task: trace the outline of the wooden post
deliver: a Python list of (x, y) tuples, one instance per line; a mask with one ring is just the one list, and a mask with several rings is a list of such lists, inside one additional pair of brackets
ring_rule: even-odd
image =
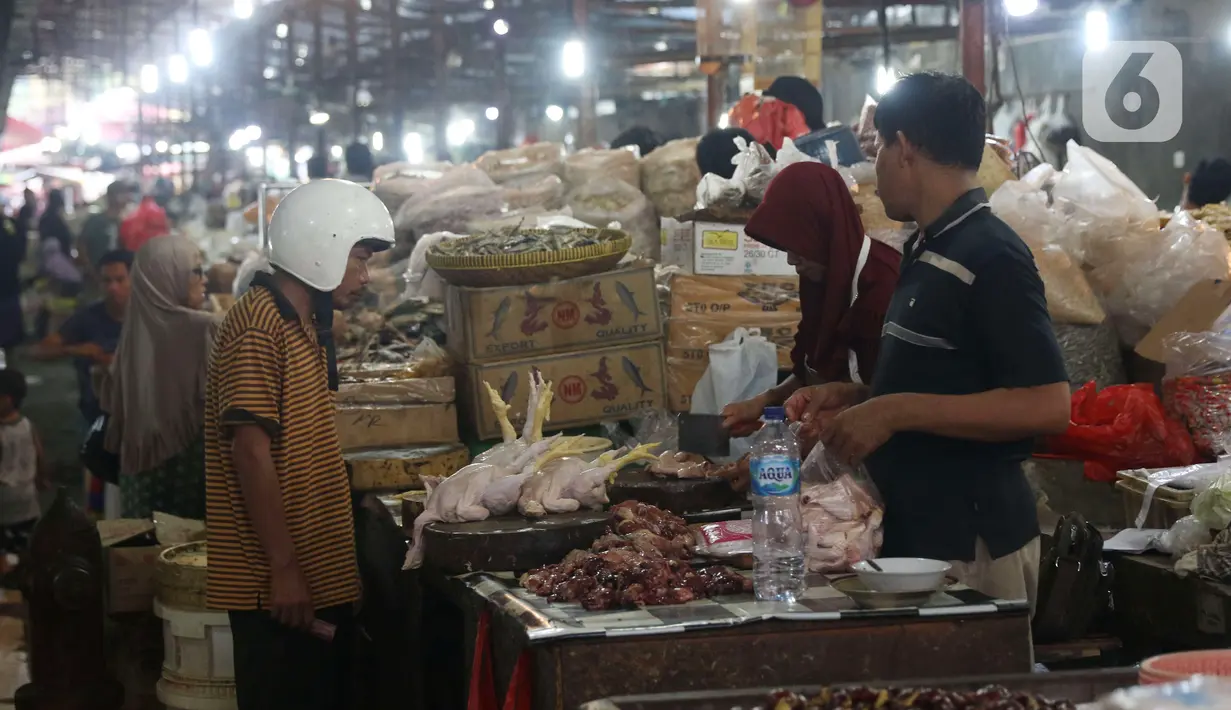
[(986, 33), (985, 0), (960, 0), (959, 36), (963, 76), (982, 93), (986, 93), (986, 58), (985, 53)]
[(804, 77), (819, 89), (822, 81), (822, 50), (824, 30), (823, 15), (824, 0), (817, 0), (804, 11), (806, 31), (804, 43)]
[(587, 38), (588, 20), (588, 0), (573, 0), (573, 15), (576, 38), (581, 41), (587, 55), (586, 60), (585, 72), (579, 80), (580, 90), (576, 143), (583, 148), (594, 147), (597, 143), (596, 106), (596, 95), (594, 75), (596, 68)]

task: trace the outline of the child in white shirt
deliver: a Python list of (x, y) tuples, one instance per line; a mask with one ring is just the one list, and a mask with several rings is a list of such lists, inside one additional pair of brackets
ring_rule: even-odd
[(31, 532), (40, 515), (38, 490), (45, 487), (47, 482), (44, 474), (42, 445), (33, 424), (21, 414), (21, 406), (27, 392), (25, 376), (14, 369), (0, 370), (0, 552), (20, 555), (25, 553)]

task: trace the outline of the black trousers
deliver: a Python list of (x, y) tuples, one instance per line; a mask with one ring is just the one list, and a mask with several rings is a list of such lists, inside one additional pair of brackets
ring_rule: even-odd
[(286, 627), (275, 621), (267, 611), (230, 611), (229, 615), (234, 645), (235, 676), (239, 710), (270, 710), (278, 708), (301, 710), (348, 710), (351, 700), (356, 627), (353, 604), (317, 609), (316, 618), (337, 626), (333, 641), (325, 641), (307, 633)]

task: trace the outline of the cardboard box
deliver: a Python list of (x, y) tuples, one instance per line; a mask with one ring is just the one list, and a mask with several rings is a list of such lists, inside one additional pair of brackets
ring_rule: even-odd
[(154, 523), (150, 520), (121, 519), (99, 521), (97, 525), (104, 549), (104, 559), (106, 583), (106, 612), (113, 614), (151, 611), (156, 589), (156, 573), (158, 557), (165, 548), (157, 543), (154, 533)]
[(650, 340), (662, 336), (662, 327), (652, 266), (638, 266), (590, 276), (528, 286), (482, 289), (449, 286), (446, 297), (447, 345), (466, 363), (479, 363)]
[(783, 369), (792, 369), (791, 353), (794, 347), (798, 323), (797, 319), (776, 323), (764, 320), (757, 325), (710, 319), (673, 319), (668, 322), (667, 356), (698, 362), (708, 362), (708, 349), (710, 345), (720, 342), (738, 327), (758, 328), (763, 336), (775, 344), (778, 357), (778, 368)]
[(740, 318), (746, 321), (766, 315), (791, 314), (797, 321), (800, 308), (798, 276), (715, 276), (679, 274), (672, 278), (670, 285), (670, 318)]
[(664, 408), (666, 401), (665, 367), (661, 341), (470, 366), (463, 387), (468, 417), (480, 439), (498, 438), (501, 433), (482, 382), (486, 381), (510, 403), (510, 416), (525, 417), (528, 389), (526, 384), (531, 368), (537, 368), (545, 380), (553, 382), (555, 395), (546, 429), (557, 430), (594, 424), (602, 421), (626, 419), (644, 411)]
[(1195, 284), (1173, 308), (1167, 312), (1136, 346), (1134, 352), (1143, 359), (1163, 364), (1167, 354), (1162, 342), (1173, 333), (1186, 332), (1224, 331), (1231, 327), (1231, 280), (1207, 280)]
[(434, 377), (429, 378), (394, 379), (362, 382), (343, 382), (339, 384), (335, 399), (336, 404), (448, 404), (456, 401), (455, 382), (453, 377)]
[(340, 444), (344, 451), (359, 449), (383, 447), (402, 447), (420, 444), (445, 444), (459, 441), (456, 407), (452, 404), (412, 405), (396, 405), (375, 404), (371, 405), (344, 405), (336, 407), (336, 420)]
[(690, 412), (692, 395), (699, 381), (704, 374), (708, 366), (707, 361), (700, 361), (671, 354), (666, 357), (667, 371), (668, 409), (673, 412)]
[(765, 245), (746, 235), (744, 231), (744, 225), (697, 221), (693, 223), (693, 243), (694, 247), (693, 270), (695, 274), (733, 275), (791, 276), (796, 274), (795, 268), (788, 263), (787, 253)]
[(422, 476), (447, 477), (469, 463), (470, 457), (467, 448), (460, 444), (447, 445), (417, 448), (379, 449), (349, 452), (344, 455), (351, 477), (351, 486), (353, 490), (370, 491), (390, 490), (403, 491), (423, 488)]

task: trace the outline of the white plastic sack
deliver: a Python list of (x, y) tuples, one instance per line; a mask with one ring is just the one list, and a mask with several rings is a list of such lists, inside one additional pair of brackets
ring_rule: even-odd
[(655, 150), (641, 160), (641, 188), (660, 216), (676, 218), (691, 210), (695, 203), (697, 185), (702, 177), (696, 162), (696, 149), (699, 141), (698, 137), (671, 141)]
[(1070, 141), (1067, 146), (1068, 162), (1056, 181), (1052, 193), (1056, 206), (1079, 230), (1083, 237), (1083, 255), (1086, 265), (1096, 268), (1118, 260), (1136, 245), (1150, 240), (1156, 233), (1160, 225), (1157, 207), (1138, 187), (1111, 162), (1096, 152)]
[[(776, 346), (760, 334), (760, 330), (738, 327), (722, 341), (709, 346), (709, 364), (693, 391), (690, 413), (717, 415), (729, 404), (747, 400), (777, 385), (778, 362)], [(732, 439), (731, 452), (732, 458), (738, 458), (751, 449), (751, 439)]]
[(421, 297), (436, 300), (444, 300), (446, 282), (427, 264), (426, 255), (429, 249), (442, 241), (459, 238), (465, 236), (448, 232), (439, 232), (425, 235), (416, 242), (407, 264), (405, 294), (407, 298)]
[(247, 291), (255, 275), (259, 272), (272, 273), (272, 269), (269, 264), (267, 255), (260, 251), (252, 251), (243, 261), (237, 269), (236, 275), (232, 287), (232, 295), (237, 299)]
[(554, 143), (538, 143), (510, 149), (490, 151), (479, 157), (474, 163), (475, 167), (489, 175), (492, 180), (498, 183), (504, 183), (511, 180), (548, 174), (557, 174), (561, 173), (564, 150), (562, 145)]
[(395, 228), (399, 231), (406, 231), (418, 236), (442, 231), (465, 232), (470, 222), (482, 218), (500, 215), (503, 203), (500, 187), (492, 186), (466, 186), (456, 187), (409, 200), (403, 205), (395, 219)]
[(506, 181), (500, 184), (506, 208), (510, 210), (538, 209), (557, 209), (562, 205), (565, 188), (564, 183), (556, 174), (544, 174)]

